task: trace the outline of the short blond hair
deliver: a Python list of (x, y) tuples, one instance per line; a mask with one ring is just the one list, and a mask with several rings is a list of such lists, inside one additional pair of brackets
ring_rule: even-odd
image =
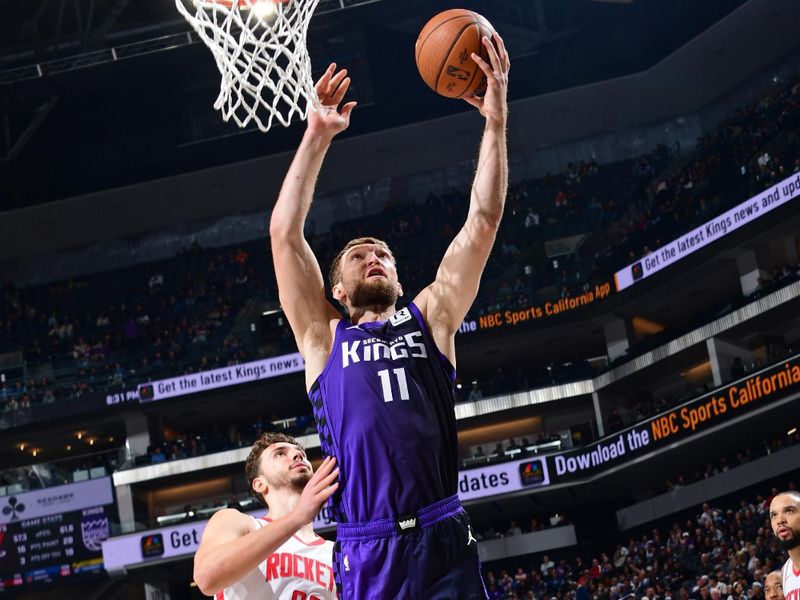
[(347, 251), (354, 247), (366, 244), (378, 245), (386, 250), (393, 256), (393, 254), (387, 243), (377, 238), (371, 237), (359, 237), (349, 241), (337, 255), (333, 261), (329, 273), (329, 281), (331, 288), (338, 284), (341, 278), (341, 261)]

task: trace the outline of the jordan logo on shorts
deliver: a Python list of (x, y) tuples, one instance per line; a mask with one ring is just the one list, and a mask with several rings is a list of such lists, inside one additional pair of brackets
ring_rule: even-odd
[(471, 525), (468, 525), (468, 535), (467, 546), (469, 546), (471, 542), (476, 542), (477, 544), (477, 541), (473, 536), (471, 528)]

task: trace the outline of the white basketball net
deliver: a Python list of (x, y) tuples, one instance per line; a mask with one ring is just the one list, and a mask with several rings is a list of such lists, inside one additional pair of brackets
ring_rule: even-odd
[(305, 120), (316, 98), (306, 43), (309, 22), (319, 0), (175, 0), (178, 9), (212, 52), (222, 77), (219, 95), (213, 107), (222, 112), (223, 120), (227, 122), (232, 118), (239, 127), (245, 127), (252, 122), (262, 131), (267, 132), (276, 118), (283, 126), (289, 126), (294, 117)]

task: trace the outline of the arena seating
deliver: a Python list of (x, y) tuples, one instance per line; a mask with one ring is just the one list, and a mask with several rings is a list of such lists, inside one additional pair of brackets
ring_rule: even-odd
[[(237, 318), (253, 307), (277, 307), (270, 257), (263, 239), (227, 248), (191, 247), (172, 259), (56, 283), (17, 289), (7, 277), (0, 296), (0, 352), (22, 351), (31, 377), (11, 377), (0, 386), (3, 410), (12, 412), (114, 387), (233, 364), (294, 350), (294, 343), (287, 328), (266, 344), (237, 327)], [(539, 295), (563, 296), (580, 292), (684, 230), (799, 169), (797, 140), (785, 143), (771, 156), (762, 151), (779, 132), (800, 126), (800, 79), (796, 76), (751, 106), (742, 108), (697, 142), (697, 148), (686, 156), (661, 146), (637, 158), (602, 166), (591, 161), (570, 165), (560, 174), (512, 185), (500, 237), (470, 316), (531, 303)], [(407, 289), (417, 289), (433, 278), (438, 260), (465, 214), (465, 189), (425, 199), (425, 219), (404, 205), (393, 205), (380, 214), (336, 223), (328, 233), (313, 239), (321, 264), (328, 264), (345, 240), (368, 233), (391, 240)], [(542, 240), (595, 231), (601, 222), (603, 235), (589, 235), (577, 258), (561, 259), (558, 270), (548, 273), (526, 273), (531, 248)], [(796, 279), (799, 265), (775, 265), (772, 280), (762, 282), (760, 293)], [(618, 361), (630, 358), (680, 333), (666, 330), (635, 345)], [(530, 386), (553, 380), (553, 369), (523, 381)], [(720, 309), (731, 310), (752, 298), (736, 297)], [(557, 380), (585, 377), (586, 369), (574, 369)], [(486, 392), (504, 393), (518, 386), (505, 382)]]
[(694, 517), (627, 538), (621, 534), (614, 548), (608, 545), (605, 551), (592, 557), (571, 555), (563, 558), (555, 552), (542, 555), (540, 560), (513, 568), (485, 569), (485, 580), (491, 600), (555, 598), (619, 600), (625, 598), (678, 598), (682, 599), (763, 598), (763, 581), (767, 574), (783, 564), (775, 539), (766, 535), (770, 530), (768, 509), (771, 498), (760, 495), (749, 499), (729, 498), (699, 506)]

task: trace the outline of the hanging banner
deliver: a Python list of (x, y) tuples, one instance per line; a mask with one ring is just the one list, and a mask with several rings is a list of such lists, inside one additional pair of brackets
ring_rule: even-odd
[(615, 273), (616, 290), (619, 292), (677, 262), (707, 245), (724, 237), (736, 230), (764, 216), (773, 210), (800, 196), (800, 174), (795, 174), (759, 194), (754, 196), (645, 256), (640, 260)]
[(268, 379), (292, 373), (302, 372), (306, 366), (302, 357), (299, 353), (294, 353), (212, 370), (199, 372), (143, 384), (138, 387), (140, 402), (144, 403), (193, 394), (224, 387)]
[(553, 455), (547, 457), (549, 473), (553, 483), (583, 479), (677, 441), (725, 422), (800, 391), (800, 357), (796, 356), (779, 364), (720, 388), (687, 402), (680, 406), (581, 448)]

